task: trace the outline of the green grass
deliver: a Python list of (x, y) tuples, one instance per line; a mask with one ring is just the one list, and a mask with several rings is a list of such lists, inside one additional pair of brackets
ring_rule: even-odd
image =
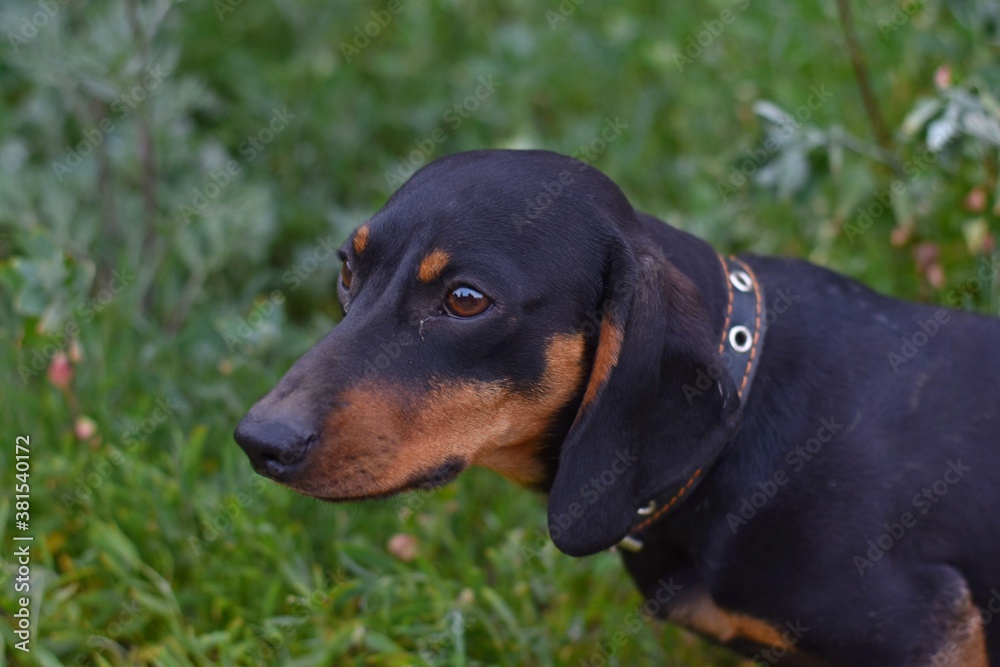
[[(14, 610), (14, 437), (31, 435), (32, 610), (37, 621), (31, 655), (17, 651), (11, 627), (0, 623), (0, 665), (603, 665), (737, 665), (738, 660), (667, 625), (629, 622), (642, 601), (613, 553), (577, 560), (558, 553), (545, 536), (544, 499), (476, 470), (439, 492), (353, 506), (330, 506), (257, 479), (230, 435), (236, 422), (298, 356), (336, 323), (335, 262), (320, 258), (385, 201), (393, 188), (386, 176), (441, 127), (431, 157), (480, 147), (542, 147), (573, 154), (597, 137), (608, 118), (629, 126), (589, 159), (620, 183), (635, 205), (712, 241), (718, 248), (803, 256), (899, 296), (1000, 314), (1000, 278), (969, 282), (991, 256), (1000, 223), (997, 138), (957, 123), (947, 148), (926, 160), (928, 132), (943, 132), (949, 106), (979, 113), (988, 127), (1000, 127), (996, 3), (927, 1), (912, 16), (854, 2), (855, 26), (891, 143), (878, 146), (862, 104), (834, 4), (712, 4), (584, 3), (558, 21), (559, 4), (405, 3), (358, 54), (344, 48), (387, 3), (265, 2), (184, 3), (93, 0), (59, 8), (28, 39), (23, 32), (41, 6), (32, 0), (10, 0), (0, 11), (0, 277), (0, 423), (5, 450), (0, 465), (1, 605)], [(758, 113), (762, 100), (794, 114), (818, 88), (828, 95), (774, 150), (759, 151), (775, 128)], [(906, 190), (860, 234), (850, 231), (898, 178)], [(73, 349), (73, 381), (63, 390), (45, 377), (53, 357)], [(481, 87), (481, 76), (497, 82), (466, 115), (445, 115)], [(706, 30), (719, 32), (690, 63), (676, 58)], [(413, 560), (402, 560), (387, 544), (401, 533), (415, 540)], [(752, 176), (723, 194), (719, 186), (748, 163)], [(714, 23), (728, 7), (735, 18), (721, 29)], [(624, 645), (605, 655), (617, 632)]]

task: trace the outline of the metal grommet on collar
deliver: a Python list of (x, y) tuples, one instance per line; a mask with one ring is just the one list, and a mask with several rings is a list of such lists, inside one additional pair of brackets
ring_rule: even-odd
[(731, 328), (729, 332), (728, 341), (733, 350), (740, 354), (746, 352), (751, 348), (753, 341), (753, 337), (749, 329), (746, 326), (738, 325)]
[(750, 292), (754, 286), (748, 273), (742, 270), (737, 270), (730, 272), (729, 279), (732, 285), (741, 292)]
[(641, 516), (648, 516), (652, 515), (655, 511), (657, 507), (655, 500), (653, 500), (647, 505), (638, 509), (637, 514)]

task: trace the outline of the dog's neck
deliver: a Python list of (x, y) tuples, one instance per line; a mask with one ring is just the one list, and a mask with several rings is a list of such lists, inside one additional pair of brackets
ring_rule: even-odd
[(711, 245), (696, 236), (666, 224), (653, 217), (639, 214), (643, 233), (659, 247), (670, 262), (695, 285), (701, 300), (701, 305), (707, 318), (711, 329), (716, 335), (715, 340), (720, 340), (724, 326), (728, 295), (728, 289), (725, 276), (720, 269), (719, 255)]
[[(721, 257), (710, 244), (691, 234), (666, 224), (660, 220), (644, 214), (638, 214), (640, 225), (637, 233), (642, 237), (640, 243), (652, 243), (659, 254), (694, 287), (693, 291), (699, 301), (697, 307), (702, 312), (713, 346), (723, 352), (719, 344), (728, 339), (729, 331), (733, 325), (732, 314), (734, 284), (729, 281), (729, 273), (733, 270), (749, 268), (740, 266), (731, 259)], [(558, 418), (543, 446), (548, 466), (546, 477), (536, 486), (540, 491), (547, 492), (550, 487), (556, 471), (562, 441), (573, 422), (579, 405), (575, 403), (568, 406)], [(742, 377), (732, 377), (737, 389), (742, 383)], [(749, 382), (747, 382), (742, 397), (745, 402), (749, 392)]]
[(648, 216), (640, 215), (644, 233), (659, 246), (670, 263), (694, 284), (712, 335), (712, 342), (719, 354), (718, 368), (708, 369), (712, 378), (719, 376), (725, 370), (734, 384), (742, 403), (746, 403), (763, 346), (765, 301), (764, 292), (752, 268), (745, 259), (720, 255), (711, 245), (694, 236)]
[(671, 255), (669, 261), (696, 285), (706, 317), (712, 322), (711, 329), (716, 334), (713, 342), (717, 344), (717, 359), (700, 379), (704, 383), (692, 388), (690, 400), (705, 391), (717, 391), (734, 394), (731, 399), (738, 402), (737, 412), (732, 416), (732, 438), (719, 450), (706, 452), (704, 460), (693, 461), (697, 467), (686, 482), (675, 489), (670, 497), (650, 499), (648, 504), (639, 510), (633, 530), (618, 545), (631, 552), (643, 549), (642, 537), (648, 529), (674, 512), (690, 495), (690, 491), (701, 483), (735, 437), (739, 427), (761, 357), (765, 333), (765, 295), (753, 270), (747, 262), (738, 258), (718, 255), (706, 242), (657, 222), (660, 228), (667, 228), (659, 236), (668, 240)]

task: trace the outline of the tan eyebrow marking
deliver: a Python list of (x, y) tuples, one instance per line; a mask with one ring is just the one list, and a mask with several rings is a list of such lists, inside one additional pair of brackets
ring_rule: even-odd
[(447, 264), (450, 258), (447, 252), (439, 249), (433, 251), (423, 258), (419, 268), (418, 275), (420, 280), (426, 283), (430, 283), (438, 277)]
[(369, 229), (368, 225), (363, 225), (357, 230), (353, 240), (353, 247), (356, 254), (360, 255), (366, 248), (369, 236)]

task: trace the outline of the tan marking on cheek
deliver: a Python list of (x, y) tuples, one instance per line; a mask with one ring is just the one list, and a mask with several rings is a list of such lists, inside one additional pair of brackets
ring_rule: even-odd
[(418, 272), (418, 278), (425, 283), (430, 283), (438, 277), (447, 264), (450, 258), (447, 252), (440, 250), (434, 250), (426, 256), (421, 262)]
[(545, 474), (544, 462), (538, 458), (539, 443), (534, 439), (528, 439), (519, 443), (500, 447), (494, 450), (488, 450), (477, 457), (474, 462), (478, 466), (492, 470), (517, 484), (524, 486), (530, 486), (541, 481)]
[(557, 412), (574, 397), (583, 377), (584, 338), (579, 334), (553, 337), (547, 349), (545, 371), (536, 389), (522, 394), (503, 382), (440, 382), (420, 393), (368, 383), (344, 392), (337, 400), (346, 406), (330, 412), (323, 429), (324, 436), (311, 457), (312, 464), (308, 474), (294, 484), (300, 491), (324, 497), (356, 497), (385, 493), (406, 487), (416, 477), (427, 473), (453, 458), (492, 469), (520, 484), (539, 483), (545, 473), (544, 462), (537, 457), (539, 447)]
[(582, 335), (567, 335), (554, 338), (547, 349), (546, 369), (538, 391), (539, 400), (530, 402), (521, 397), (510, 406), (511, 419), (519, 423), (519, 431), (515, 437), (500, 442), (498, 446), (485, 448), (471, 460), (474, 464), (491, 469), (518, 484), (531, 485), (540, 482), (546, 473), (545, 464), (538, 455), (541, 442), (559, 410), (571, 400), (582, 383), (584, 343)]
[(356, 232), (352, 243), (355, 254), (359, 255), (362, 254), (367, 246), (370, 231), (368, 225), (362, 225)]
[(624, 334), (621, 328), (612, 322), (608, 316), (602, 321), (600, 337), (593, 364), (590, 379), (581, 404), (581, 409), (586, 408), (596, 397), (599, 390), (607, 381), (619, 358), (623, 342)]

